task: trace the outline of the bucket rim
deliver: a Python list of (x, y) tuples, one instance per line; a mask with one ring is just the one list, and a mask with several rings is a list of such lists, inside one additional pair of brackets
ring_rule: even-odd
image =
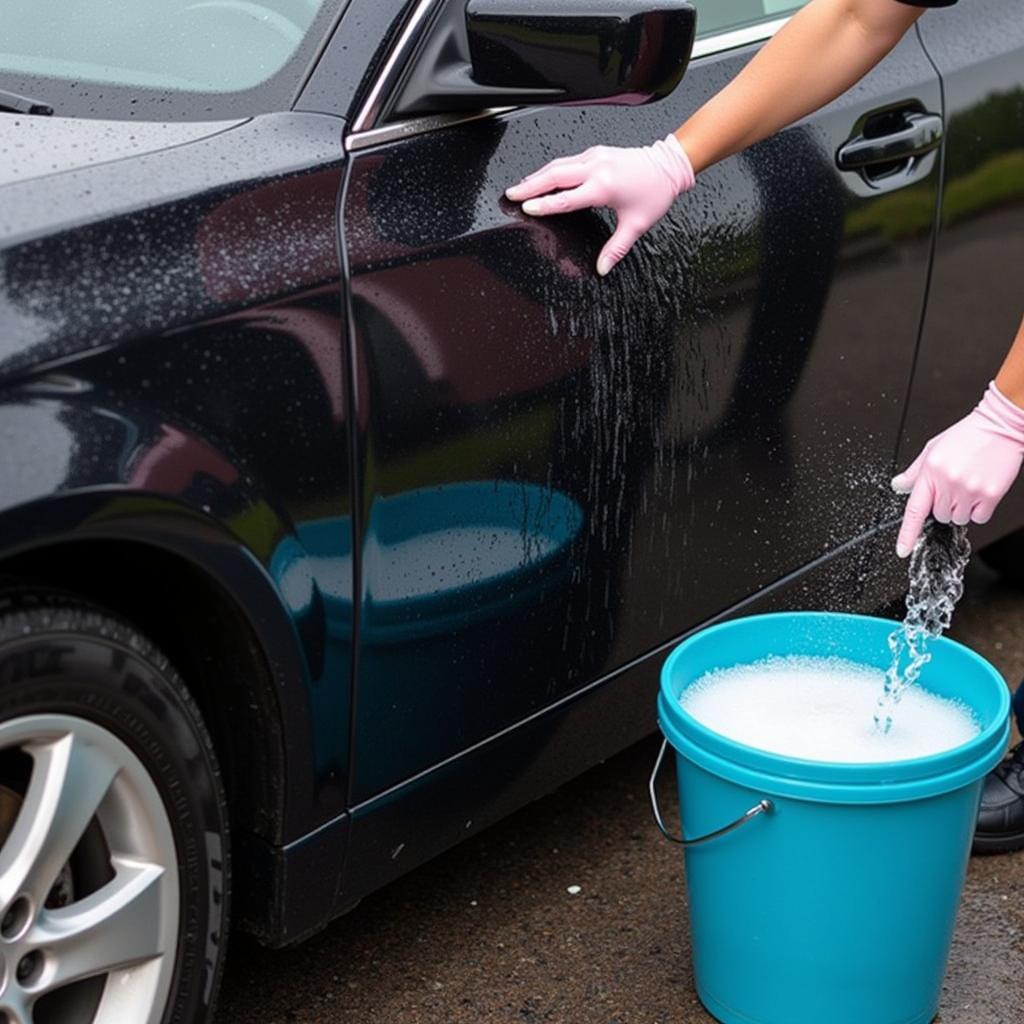
[(658, 707), (659, 726), (678, 753), (684, 738), (691, 749), (703, 749), (716, 756), (717, 761), (730, 762), (776, 778), (823, 785), (875, 787), (937, 778), (970, 764), (989, 763), (994, 748), (1005, 749), (1011, 698), (1004, 679), (990, 662), (965, 645), (944, 636), (929, 642), (938, 648), (954, 649), (999, 687), (997, 698), (998, 708), (991, 721), (966, 743), (927, 756), (897, 760), (870, 762), (836, 762), (784, 756), (736, 741), (701, 724), (680, 705), (675, 681), (679, 665), (695, 645), (767, 622), (793, 621), (860, 622), (890, 633), (897, 623), (881, 617), (841, 612), (794, 611), (765, 613), (734, 618), (696, 631), (675, 646), (662, 666)]
[(753, 795), (775, 799), (784, 797), (811, 803), (854, 805), (878, 805), (911, 802), (955, 791), (979, 781), (1000, 762), (1010, 735), (1009, 719), (1004, 723), (997, 743), (986, 749), (974, 760), (954, 767), (948, 771), (918, 778), (867, 784), (860, 780), (823, 781), (801, 777), (776, 775), (760, 769), (755, 769), (707, 750), (666, 726), (665, 719), (659, 715), (659, 725), (675, 754), (678, 764), (685, 761), (719, 777), (744, 787)]

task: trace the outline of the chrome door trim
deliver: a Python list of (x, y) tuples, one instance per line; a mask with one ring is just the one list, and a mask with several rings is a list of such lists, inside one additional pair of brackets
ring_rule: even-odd
[(513, 107), (498, 107), (467, 113), (426, 115), (397, 122), (347, 136), (345, 143), (346, 150), (350, 152), (424, 133), (438, 130), (449, 126), (492, 117), (521, 108)]
[[(494, 117), (523, 107), (496, 107), (470, 113), (437, 114), (411, 118), (374, 128), (387, 95), (395, 85), (423, 27), (432, 13), (444, 0), (420, 0), (388, 57), (345, 139), (345, 150), (351, 152), (467, 122)], [(698, 60), (771, 39), (793, 16), (789, 16), (711, 35), (695, 42), (691, 60)]]
[(747, 45), (766, 41), (774, 36), (790, 19), (791, 15), (715, 34), (695, 40), (690, 59), (697, 59), (721, 53)]
[(370, 130), (380, 115), (382, 105), (388, 94), (395, 85), (428, 17), (445, 0), (420, 0), (407, 22), (386, 60), (359, 113), (353, 123), (353, 135)]

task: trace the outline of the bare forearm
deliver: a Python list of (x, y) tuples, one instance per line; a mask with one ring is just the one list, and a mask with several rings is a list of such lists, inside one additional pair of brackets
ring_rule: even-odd
[(860, 79), (889, 52), (921, 13), (919, 9), (889, 0), (812, 0), (775, 35), (730, 84), (706, 103), (676, 133), (697, 172), (769, 136), (834, 99)]
[(1024, 408), (1024, 319), (1022, 319), (1019, 329), (1008, 353), (995, 379), (996, 385), (1003, 394), (1018, 406)]

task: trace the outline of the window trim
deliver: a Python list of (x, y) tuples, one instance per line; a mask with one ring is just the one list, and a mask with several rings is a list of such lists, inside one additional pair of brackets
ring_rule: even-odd
[(353, 122), (353, 136), (373, 130), (387, 96), (396, 85), (411, 56), (429, 18), (435, 7), (439, 7), (444, 0), (421, 0), (409, 16)]
[[(407, 22), (353, 122), (353, 130), (345, 137), (345, 150), (350, 152), (441, 129), (455, 124), (498, 116), (524, 107), (497, 107), (465, 114), (438, 114), (412, 118), (381, 126), (374, 126), (387, 92), (393, 88), (411, 56), (422, 30), (434, 8), (444, 0), (420, 0)], [(795, 11), (787, 15), (735, 29), (726, 30), (695, 40), (690, 61), (699, 61), (746, 46), (765, 42), (776, 34), (790, 19)]]
[(787, 15), (767, 21), (760, 21), (750, 25), (713, 34), (695, 41), (690, 59), (694, 60), (716, 55), (744, 46), (766, 41), (774, 36), (793, 16), (795, 11)]

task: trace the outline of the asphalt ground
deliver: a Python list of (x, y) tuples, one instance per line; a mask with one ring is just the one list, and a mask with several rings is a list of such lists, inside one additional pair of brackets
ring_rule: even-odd
[[(239, 937), (232, 945), (217, 1024), (480, 1024), (484, 1022), (528, 1024), (700, 1024), (713, 1020), (701, 1009), (693, 988), (681, 857), (654, 830), (646, 799), (646, 781), (657, 746), (653, 740), (641, 743), (365, 900), (357, 909), (308, 942), (286, 951), (267, 952)], [(1024, 852), (1016, 855), (972, 859), (941, 1005), (940, 1024), (1018, 1024), (1024, 1020)], [(953, 634), (989, 658), (1012, 683), (1024, 677), (1024, 593), (1001, 583), (984, 568), (972, 564), (966, 595), (955, 616)], [(667, 814), (674, 814), (672, 785), (666, 773), (662, 802)]]

